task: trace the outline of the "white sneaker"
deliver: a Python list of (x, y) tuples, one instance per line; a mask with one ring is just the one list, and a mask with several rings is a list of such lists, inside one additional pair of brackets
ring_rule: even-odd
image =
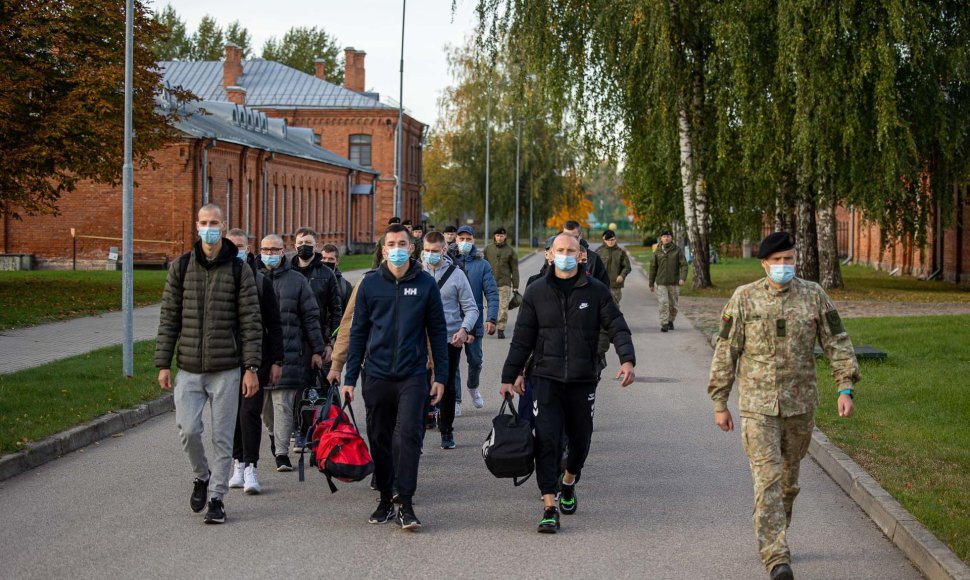
[(261, 486), (257, 478), (256, 466), (252, 464), (246, 464), (244, 471), (244, 475), (245, 483), (244, 492), (249, 495), (255, 495), (261, 493)]
[(244, 465), (238, 461), (234, 460), (233, 474), (228, 484), (229, 488), (244, 488)]
[(469, 393), (473, 400), (473, 404), (475, 408), (480, 409), (485, 406), (485, 402), (481, 394), (479, 389), (469, 389)]
[(460, 417), (461, 415), (461, 404), (456, 402), (455, 407), (455, 417)]

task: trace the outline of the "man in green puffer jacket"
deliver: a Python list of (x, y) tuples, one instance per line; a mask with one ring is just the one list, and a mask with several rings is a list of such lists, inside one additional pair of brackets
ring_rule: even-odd
[(597, 249), (596, 253), (600, 256), (605, 267), (610, 281), (611, 295), (618, 306), (622, 297), (622, 291), (627, 277), (632, 271), (630, 260), (625, 250), (618, 246), (616, 235), (613, 230), (607, 229), (603, 234), (604, 244)]
[(673, 241), (672, 232), (664, 229), (661, 234), (661, 241), (653, 255), (651, 263), (649, 278), (649, 285), (651, 292), (656, 292), (658, 298), (662, 333), (675, 328), (673, 324), (677, 314), (677, 304), (679, 296), (679, 289), (684, 283), (688, 274), (687, 262), (683, 252)]
[[(199, 512), (209, 503), (204, 522), (216, 525), (225, 521), (224, 499), (232, 466), (232, 450), (237, 414), (241, 367), (246, 367), (241, 386), (245, 397), (253, 397), (259, 390), (258, 371), (262, 353), (261, 313), (253, 272), (237, 259), (237, 247), (223, 236), (225, 225), (222, 209), (213, 203), (199, 209), (197, 226), (200, 239), (188, 255), (175, 261), (169, 269), (162, 299), (155, 358), (161, 389), (172, 389), (171, 362), (177, 343), (178, 347), (177, 361), (179, 369), (174, 386), (176, 420), (184, 450), (189, 457), (195, 476), (190, 503), (192, 511)], [(211, 473), (202, 440), (202, 413), (207, 400), (211, 404), (213, 460)]]
[(493, 242), (488, 245), (484, 252), (484, 256), (491, 266), (499, 294), (497, 329), (498, 329), (498, 338), (504, 339), (508, 316), (508, 306), (514, 292), (518, 289), (519, 281), (518, 258), (516, 250), (507, 243), (507, 233), (504, 227), (499, 227), (493, 234)]

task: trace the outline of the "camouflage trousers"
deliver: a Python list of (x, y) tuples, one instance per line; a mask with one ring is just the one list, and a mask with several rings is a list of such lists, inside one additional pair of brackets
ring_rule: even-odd
[(800, 464), (807, 452), (814, 426), (814, 413), (810, 413), (788, 417), (770, 416), (741, 411), (741, 429), (743, 448), (749, 460), (754, 490), (753, 524), (758, 541), (761, 559), (769, 572), (775, 566), (782, 563), (790, 563), (790, 554), (786, 534), (791, 522), (793, 502), (799, 491), (798, 480)]
[(656, 292), (659, 304), (660, 323), (663, 324), (674, 321), (678, 312), (677, 306), (679, 295), (679, 285), (658, 285), (656, 287)]
[[(512, 297), (512, 286), (498, 286), (498, 292), (499, 296), (498, 303), (498, 309), (497, 330), (502, 331), (506, 329), (508, 318), (508, 306)], [(487, 302), (485, 310), (487, 311)]]
[(614, 301), (618, 306), (622, 298), (622, 288), (611, 288), (611, 294)]

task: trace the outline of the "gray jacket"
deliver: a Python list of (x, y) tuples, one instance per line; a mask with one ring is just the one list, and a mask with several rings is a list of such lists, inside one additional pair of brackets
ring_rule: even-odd
[[(449, 338), (462, 327), (471, 335), (479, 317), (480, 311), (475, 301), (469, 281), (463, 271), (458, 266), (440, 289), (441, 296)], [(450, 258), (444, 256), (436, 271), (425, 265), (425, 271), (433, 276), (438, 283), (453, 264)]]
[(285, 258), (276, 269), (262, 271), (272, 282), (279, 302), (281, 323), (283, 330), (284, 360), (282, 377), (278, 385), (266, 385), (268, 389), (280, 388), (295, 389), (304, 387), (305, 359), (307, 348), (311, 353), (323, 353), (325, 346), (321, 332), (319, 307), (315, 296), (306, 278), (292, 268), (289, 258)]

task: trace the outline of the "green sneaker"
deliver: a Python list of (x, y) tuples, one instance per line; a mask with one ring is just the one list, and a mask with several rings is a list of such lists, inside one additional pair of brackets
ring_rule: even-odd
[(540, 533), (555, 534), (560, 527), (559, 510), (555, 507), (549, 507), (544, 510), (543, 516), (539, 523), (537, 530)]
[(558, 496), (558, 503), (560, 511), (564, 515), (570, 515), (575, 514), (578, 506), (578, 502), (575, 489), (576, 485), (576, 482), (570, 485), (564, 484), (562, 481), (562, 477), (560, 477), (560, 492)]

